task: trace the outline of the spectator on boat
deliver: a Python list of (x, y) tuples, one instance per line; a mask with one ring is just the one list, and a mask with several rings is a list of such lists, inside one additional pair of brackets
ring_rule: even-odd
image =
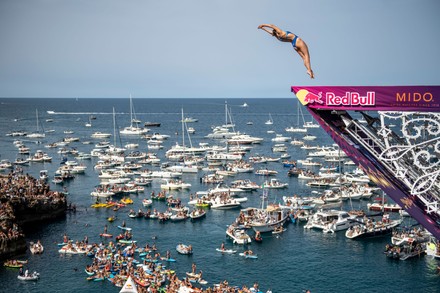
[(196, 265), (194, 262), (192, 265), (192, 273), (195, 274), (196, 272)]
[(242, 253), (245, 255), (253, 255), (253, 251), (251, 250), (247, 250)]

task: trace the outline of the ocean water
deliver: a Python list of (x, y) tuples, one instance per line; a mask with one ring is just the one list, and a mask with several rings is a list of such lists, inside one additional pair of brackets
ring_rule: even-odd
[[(38, 271), (42, 278), (37, 282), (24, 282), (17, 280), (17, 270), (0, 267), (0, 292), (120, 292), (109, 282), (88, 282), (84, 270), (85, 266), (91, 263), (91, 258), (79, 255), (59, 255), (57, 244), (66, 232), (72, 240), (81, 240), (87, 235), (90, 242), (99, 242), (104, 225), (108, 225), (109, 234), (118, 235), (118, 227), (124, 219), (133, 230), (134, 238), (141, 245), (155, 243), (162, 254), (168, 249), (177, 262), (168, 264), (182, 278), (195, 262), (198, 270), (203, 270), (204, 277), (211, 285), (226, 279), (230, 284), (251, 286), (257, 281), (263, 291), (271, 288), (273, 292), (303, 292), (306, 288), (314, 292), (440, 292), (440, 276), (437, 271), (438, 261), (425, 256), (404, 261), (392, 261), (381, 254), (385, 246), (390, 241), (389, 237), (358, 241), (347, 240), (343, 232), (329, 234), (305, 230), (302, 224), (287, 224), (287, 231), (277, 237), (266, 234), (262, 244), (253, 243), (248, 246), (258, 255), (258, 259), (245, 259), (236, 255), (222, 255), (215, 250), (223, 241), (227, 247), (243, 251), (243, 247), (233, 243), (225, 237), (226, 227), (237, 217), (239, 210), (209, 210), (205, 219), (197, 222), (168, 222), (163, 224), (156, 221), (143, 219), (130, 219), (127, 215), (129, 209), (144, 209), (140, 200), (160, 190), (160, 180), (154, 180), (151, 186), (147, 187), (144, 194), (132, 195), (133, 205), (115, 212), (110, 209), (94, 209), (89, 207), (93, 202), (90, 193), (98, 182), (98, 172), (92, 168), (97, 159), (83, 162), (88, 167), (86, 173), (65, 184), (69, 192), (68, 201), (77, 204), (78, 210), (75, 214), (67, 213), (65, 218), (26, 229), (27, 242), (40, 239), (45, 248), (43, 255), (31, 255), (29, 251), (17, 258), (30, 260), (27, 268), (31, 271)], [(80, 141), (68, 146), (89, 153), (94, 145), (83, 145), (82, 141), (98, 142), (89, 136), (96, 131), (113, 133), (112, 111), (115, 107), (117, 127), (121, 128), (129, 125), (130, 118), (129, 99), (57, 99), (29, 98), (25, 99), (0, 99), (0, 159), (14, 160), (19, 155), (12, 141), (20, 139), (34, 152), (41, 149), (53, 157), (52, 163), (32, 163), (23, 169), (37, 178), (40, 170), (47, 169), (52, 177), (63, 157), (54, 149), (43, 148), (45, 144), (61, 140), (65, 135), (64, 130), (75, 131), (70, 136), (79, 137)], [(296, 124), (297, 103), (294, 99), (275, 99), (138, 99), (133, 99), (136, 118), (145, 121), (162, 122), (161, 126), (150, 131), (171, 135), (162, 150), (154, 150), (164, 163), (164, 152), (177, 142), (182, 143), (181, 108), (186, 117), (194, 117), (200, 120), (187, 126), (196, 128), (196, 133), (184, 139), (187, 145), (208, 142), (212, 145), (215, 141), (204, 138), (211, 130), (211, 125), (219, 125), (225, 122), (225, 101), (230, 109), (232, 118), (238, 131), (265, 138), (261, 145), (256, 145), (246, 157), (256, 154), (276, 155), (271, 152), (273, 134), (268, 134), (268, 130), (287, 135), (285, 128)], [(298, 179), (287, 176), (287, 169), (279, 162), (264, 165), (279, 172), (277, 177), (280, 181), (289, 183), (289, 188), (284, 190), (271, 190), (269, 194), (270, 201), (280, 202), (283, 195), (310, 195), (312, 190)], [(5, 136), (12, 130), (24, 130), (31, 132), (37, 129), (36, 108), (39, 114), (40, 126), (45, 130), (54, 129), (38, 144), (32, 139)], [(197, 174), (184, 174), (183, 180), (192, 184), (190, 191), (171, 192), (181, 198), (184, 203), (188, 201), (190, 193), (209, 189), (211, 185), (200, 184), (199, 179), (205, 172), (201, 171)], [(312, 129), (308, 131), (319, 138), (310, 144), (329, 145), (333, 143), (327, 134), (320, 129)], [(133, 137), (122, 136), (115, 139), (118, 145), (131, 142), (140, 144), (139, 150), (146, 151), (146, 141)], [(178, 243), (192, 244), (195, 253), (191, 256), (179, 255), (174, 249)], [(242, 207), (260, 206), (261, 191), (246, 194), (248, 200)], [(294, 160), (306, 158), (308, 152), (288, 144), (289, 152)], [(265, 178), (249, 174), (241, 174), (230, 178), (226, 182), (243, 178), (262, 184)], [(366, 208), (367, 200), (346, 202), (344, 208)], [(153, 209), (166, 210), (165, 203), (153, 202)], [(90, 115), (97, 116), (90, 128), (84, 126)], [(105, 219), (116, 214), (119, 219), (111, 224)], [(274, 120), (274, 125), (264, 125), (270, 114)], [(62, 188), (52, 184), (51, 188), (58, 190)], [(54, 110), (57, 114), (50, 115), (46, 112)], [(294, 137), (301, 138), (301, 134), (290, 134)], [(250, 107), (240, 107), (245, 101)], [(309, 115), (305, 115), (306, 121), (311, 119)], [(54, 122), (46, 122), (50, 117)], [(251, 120), (254, 125), (246, 125)], [(405, 220), (408, 225), (412, 224), (409, 220)]]

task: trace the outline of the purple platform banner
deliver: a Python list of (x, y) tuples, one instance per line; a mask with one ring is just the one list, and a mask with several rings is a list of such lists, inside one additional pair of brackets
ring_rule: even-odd
[(394, 111), (438, 112), (440, 112), (440, 86), (292, 86), (291, 89), (302, 104), (314, 109), (339, 110), (355, 110)]

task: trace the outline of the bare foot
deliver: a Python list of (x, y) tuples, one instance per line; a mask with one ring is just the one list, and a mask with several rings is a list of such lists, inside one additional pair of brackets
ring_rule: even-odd
[(313, 71), (307, 71), (307, 74), (313, 79), (314, 79), (314, 75)]

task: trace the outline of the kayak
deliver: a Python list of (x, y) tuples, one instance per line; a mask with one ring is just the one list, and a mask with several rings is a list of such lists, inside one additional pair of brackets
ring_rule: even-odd
[(239, 253), (240, 256), (245, 256), (243, 257), (248, 258), (256, 259), (259, 257), (256, 255), (248, 255), (250, 254)]
[(117, 226), (118, 228), (123, 230), (130, 231), (133, 229), (128, 227)]
[(92, 204), (91, 207), (94, 208), (102, 208), (107, 207), (107, 204), (105, 203), (99, 203), (95, 204)]
[(236, 250), (228, 249), (223, 249), (223, 250), (219, 248), (216, 248), (216, 251), (229, 254), (233, 254), (237, 252)]
[(108, 238), (112, 238), (112, 234), (105, 233), (101, 233), (100, 236), (103, 237)]
[(126, 240), (122, 239), (118, 241), (119, 243), (126, 244), (132, 244), (138, 242), (134, 240)]

